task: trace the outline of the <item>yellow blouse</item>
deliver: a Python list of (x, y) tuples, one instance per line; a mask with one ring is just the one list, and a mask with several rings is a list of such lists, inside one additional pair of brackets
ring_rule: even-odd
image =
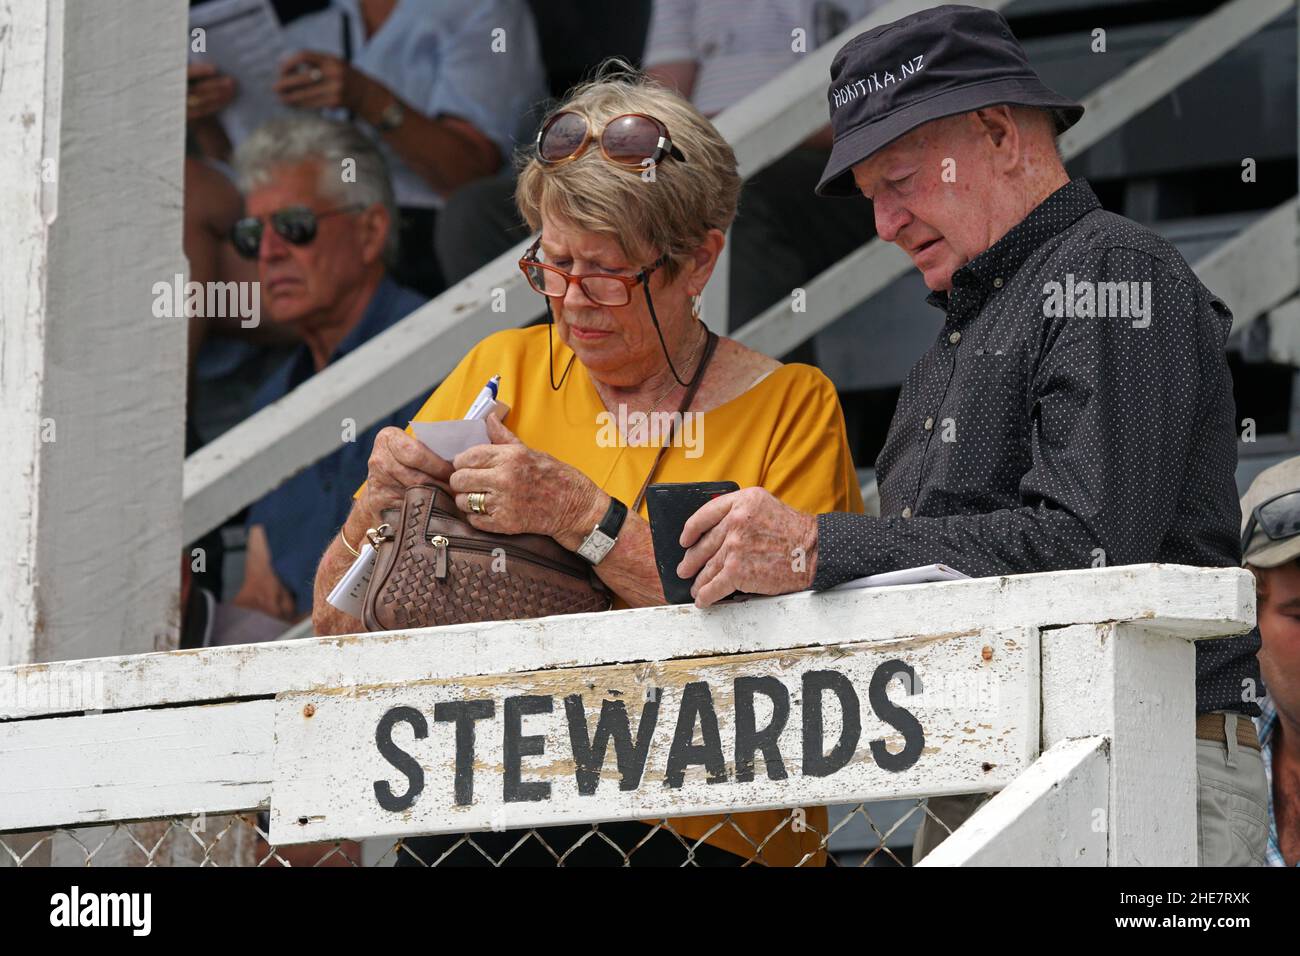
[[(817, 368), (793, 363), (779, 367), (741, 395), (697, 418), (695, 428), (680, 427), (681, 438), (666, 452), (653, 479), (658, 482), (735, 481), (740, 487), (761, 486), (786, 504), (808, 513), (863, 511), (863, 504), (847, 441), (841, 408), (833, 385)], [(542, 325), (495, 333), (476, 345), (418, 411), (415, 421), (461, 419), (491, 376), (500, 375), (498, 399), (511, 407), (505, 423), (522, 442), (577, 468), (604, 491), (631, 506), (655, 461), (657, 446), (630, 447), (620, 440), (616, 421), (604, 407), (584, 366), (575, 360), (559, 392), (551, 390), (547, 361), (547, 330)], [(813, 852), (810, 864), (822, 865), (825, 856), (816, 850), (828, 827), (825, 808), (806, 808), (806, 830), (794, 833), (787, 824), (764, 847), (762, 858), (769, 863), (791, 865)], [(732, 819), (758, 845), (789, 816), (788, 810), (732, 814)], [(749, 858), (753, 846), (726, 824), (705, 842)], [(698, 839), (719, 821), (717, 815), (675, 819), (672, 824), (684, 837)], [(555, 336), (552, 358), (557, 382), (574, 353)], [(648, 518), (644, 501), (638, 512)]]

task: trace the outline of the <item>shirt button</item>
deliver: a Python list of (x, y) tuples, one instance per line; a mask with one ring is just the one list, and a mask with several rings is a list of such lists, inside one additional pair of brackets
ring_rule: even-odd
[(927, 417), (925, 421), (923, 426), (926, 431), (930, 431), (933, 427), (934, 421), (933, 417)]
[(912, 517), (912, 510), (910, 506), (903, 508), (901, 513), (902, 517), (906, 519)]
[(1000, 277), (995, 277), (993, 280), (993, 286), (1000, 289), (1004, 283), (1003, 279)]
[(949, 335), (948, 339), (950, 343), (956, 345), (960, 340), (962, 334), (958, 331), (954, 331)]

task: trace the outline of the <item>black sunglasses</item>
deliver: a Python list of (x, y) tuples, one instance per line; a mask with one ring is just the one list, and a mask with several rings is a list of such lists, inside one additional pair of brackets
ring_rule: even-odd
[(1254, 508), (1242, 534), (1241, 545), (1244, 554), (1257, 526), (1273, 542), (1300, 534), (1300, 490), (1281, 493)]
[[(305, 206), (292, 206), (271, 213), (269, 217), (274, 232), (287, 242), (299, 246), (312, 242), (316, 236), (319, 220), (334, 215), (359, 211), (365, 208), (359, 204), (321, 212), (317, 212)], [(264, 226), (263, 219), (256, 217), (246, 217), (237, 221), (231, 229), (230, 238), (238, 254), (247, 259), (254, 259), (258, 257)]]

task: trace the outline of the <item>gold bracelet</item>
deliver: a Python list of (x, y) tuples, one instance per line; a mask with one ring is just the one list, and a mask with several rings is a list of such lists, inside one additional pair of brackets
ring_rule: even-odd
[(350, 553), (356, 557), (360, 557), (360, 552), (349, 544), (344, 536), (344, 528), (341, 526), (339, 533), (339, 537), (341, 541)]

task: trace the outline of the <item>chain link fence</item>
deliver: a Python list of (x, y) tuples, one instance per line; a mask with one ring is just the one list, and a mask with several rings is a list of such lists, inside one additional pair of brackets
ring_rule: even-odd
[[(684, 837), (669, 819), (492, 831), (393, 840), (339, 841), (276, 847), (267, 842), (267, 815), (255, 813), (188, 816), (47, 831), (0, 833), (0, 867), (65, 866), (716, 866), (772, 865), (769, 843), (788, 827), (816, 836), (816, 849), (785, 865), (816, 866), (910, 866), (913, 842), (919, 822), (926, 817), (947, 830), (922, 799), (830, 807), (825, 833), (810, 824), (801, 810), (790, 810), (766, 837), (755, 840), (752, 830), (738, 826), (730, 813), (722, 816), (702, 837)], [(724, 831), (738, 833), (750, 848), (748, 858), (717, 848), (708, 841)]]

